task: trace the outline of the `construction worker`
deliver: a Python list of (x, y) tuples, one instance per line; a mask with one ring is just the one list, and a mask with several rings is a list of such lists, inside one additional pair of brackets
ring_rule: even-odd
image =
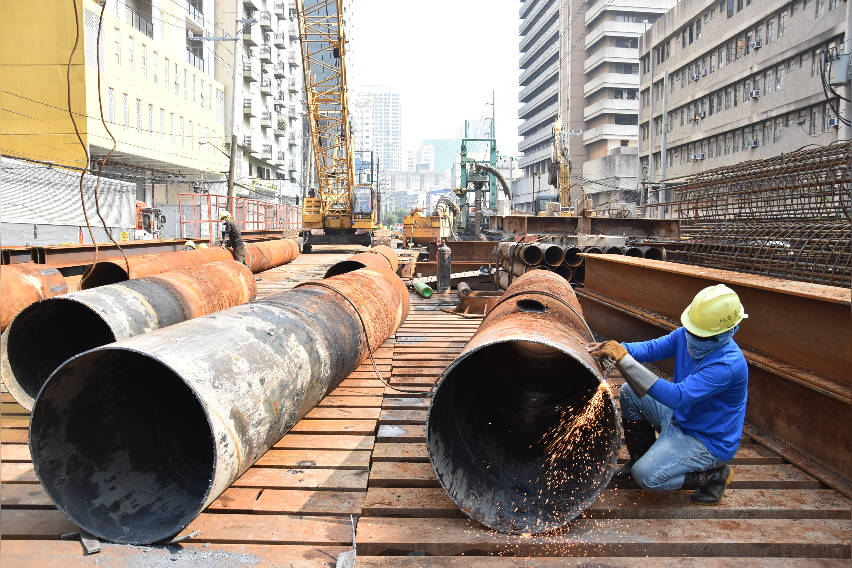
[(222, 222), (222, 247), (226, 247), (230, 248), (235, 261), (246, 264), (245, 257), (245, 246), (239, 230), (233, 221), (229, 211), (224, 211), (219, 215)]
[[(748, 372), (745, 358), (733, 338), (746, 314), (737, 294), (725, 285), (719, 284), (701, 290), (681, 315), (682, 326), (665, 336), (649, 341), (623, 344), (612, 340), (590, 345), (589, 350), (595, 356), (608, 357), (616, 362), (626, 382), (620, 390), (622, 424), (630, 461), (617, 472), (617, 477), (630, 475), (644, 489), (663, 491), (694, 489), (691, 502), (703, 505), (716, 505), (734, 475), (729, 464), (737, 450), (741, 439), (747, 400)], [(671, 382), (660, 378), (641, 364), (674, 358), (674, 376)]]
[(197, 247), (199, 250), (208, 248), (208, 245), (205, 243), (201, 243), (197, 245)]
[(188, 251), (197, 250), (196, 244), (191, 240), (187, 240), (184, 245), (183, 248), (184, 251)]

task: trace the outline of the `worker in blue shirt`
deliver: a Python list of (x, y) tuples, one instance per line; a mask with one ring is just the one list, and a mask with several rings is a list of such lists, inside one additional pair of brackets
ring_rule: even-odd
[[(616, 362), (626, 382), (620, 390), (622, 423), (630, 460), (616, 475), (631, 475), (641, 488), (663, 491), (695, 489), (690, 501), (703, 505), (716, 505), (734, 475), (729, 464), (737, 450), (741, 439), (747, 400), (748, 372), (744, 355), (733, 339), (741, 321), (747, 317), (737, 294), (725, 285), (720, 284), (702, 289), (680, 316), (683, 326), (665, 336), (648, 341), (622, 344), (613, 340), (591, 345), (589, 349), (594, 356), (611, 358)], [(674, 358), (674, 376), (671, 382), (660, 378), (641, 364)]]

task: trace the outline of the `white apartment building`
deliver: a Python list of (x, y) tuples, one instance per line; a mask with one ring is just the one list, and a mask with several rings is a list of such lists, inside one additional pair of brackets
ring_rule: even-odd
[[(837, 97), (825, 98), (820, 77), (820, 59), (825, 51), (832, 53), (844, 42), (846, 2), (839, 0), (682, 0), (647, 31), (642, 57), (642, 74), (640, 124), (640, 155), (645, 178), (655, 180), (687, 175), (703, 170), (792, 151), (809, 144), (827, 144), (838, 140)], [(663, 146), (663, 125), (666, 129), (665, 152)], [(651, 84), (654, 89), (653, 109), (651, 103)], [(654, 127), (653, 138), (650, 128), (652, 114)], [(668, 88), (663, 85), (667, 73)]]
[(392, 170), (401, 171), (405, 169), (407, 160), (402, 145), (402, 131), (401, 98), (399, 94), (388, 87), (382, 86), (365, 86), (354, 90), (356, 94), (354, 109), (351, 117), (356, 151), (373, 151), (375, 159), (382, 171)]
[[(304, 80), (295, 0), (215, 0), (217, 35), (239, 36), (241, 57), (234, 71), (234, 42), (216, 41), (216, 77), (225, 86), (226, 144), (230, 147), (232, 123), (237, 137), (235, 178), (237, 194), (270, 200), (303, 196), (303, 144)], [(233, 86), (233, 73), (237, 74), (236, 93)], [(246, 23), (250, 17), (255, 23)]]
[[(563, 128), (568, 134), (572, 179), (582, 184), (595, 202), (625, 197), (624, 191), (632, 192), (636, 186), (638, 127), (638, 38), (652, 22), (674, 4), (674, 0), (599, 0), (592, 4), (579, 1), (522, 0), (520, 32), (521, 101), (519, 134), (524, 137), (518, 148), (523, 154), (518, 164), (525, 174), (516, 184), (514, 206), (522, 210), (529, 209), (534, 189), (537, 199), (555, 199), (555, 189), (546, 185), (547, 173), (551, 160), (554, 121), (559, 117)], [(544, 176), (544, 187), (539, 187)]]

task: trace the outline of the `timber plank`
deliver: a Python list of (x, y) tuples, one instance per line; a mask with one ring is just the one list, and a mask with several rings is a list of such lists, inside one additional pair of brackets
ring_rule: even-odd
[(272, 450), (268, 451), (256, 462), (254, 466), (285, 468), (317, 468), (368, 469), (370, 462), (370, 451), (312, 450)]
[(201, 513), (179, 536), (186, 536), (198, 530), (198, 535), (188, 540), (195, 542), (230, 543), (285, 544), (305, 546), (330, 545), (351, 546), (352, 530), (349, 518), (316, 517), (289, 515), (224, 514)]
[(7, 396), (12, 399), (10, 402), (6, 402), (0, 403), (0, 412), (3, 416), (12, 415), (27, 415), (30, 413), (26, 409), (16, 402), (14, 400), (10, 395)]
[(416, 360), (397, 360), (393, 362), (393, 370), (401, 369), (416, 368), (424, 369), (429, 368), (434, 368), (442, 370), (447, 367), (448, 362), (421, 358)]
[(18, 463), (0, 463), (0, 483), (38, 483), (38, 479), (34, 471), (32, 463), (28, 462), (22, 462)]
[[(748, 558), (747, 563), (741, 558), (720, 558), (680, 557), (676, 558), (596, 557), (592, 559), (585, 557), (573, 558), (489, 556), (422, 556), (415, 559), (403, 556), (369, 556), (359, 555), (357, 560), (359, 568), (602, 568), (742, 568), (746, 563), (751, 568), (774, 568), (791, 565), (791, 559), (786, 557), (762, 558)], [(848, 560), (826, 559), (795, 559), (795, 565), (799, 568), (839, 568), (848, 566)]]
[(7, 539), (38, 538), (46, 538), (57, 539), (60, 535), (79, 530), (76, 524), (71, 521), (64, 513), (55, 509), (3, 509), (3, 521), (0, 525), (0, 532), (3, 542)]
[(401, 396), (388, 396), (386, 395), (381, 405), (384, 408), (402, 409), (411, 410), (428, 409), (429, 404), (429, 400), (423, 397)]
[(373, 450), (373, 462), (385, 461), (398, 462), (428, 462), (429, 459), (425, 443), (394, 443), (376, 443)]
[(439, 483), (430, 463), (426, 462), (388, 462), (374, 461), (370, 470), (369, 487), (440, 487)]
[(298, 469), (285, 469), (266, 467), (251, 467), (233, 483), (232, 487), (240, 487), (276, 489), (306, 489), (340, 491), (362, 491), (366, 490), (369, 474), (368, 470), (326, 469), (316, 469), (310, 468)]
[(300, 420), (290, 431), (290, 433), (315, 434), (321, 433), (326, 434), (349, 434), (372, 435), (376, 432), (376, 420), (328, 420), (316, 419), (314, 420)]
[(379, 425), (376, 438), (376, 442), (396, 442), (400, 443), (409, 442), (423, 442), (425, 447), (425, 441), (426, 429), (425, 424), (395, 424), (391, 425)]
[(656, 556), (694, 555), (703, 556), (757, 556), (849, 558), (849, 536), (852, 525), (849, 520), (812, 519), (805, 523), (797, 520), (759, 519), (705, 519), (698, 523), (691, 519), (579, 519), (572, 522), (566, 531), (547, 535), (527, 536), (508, 535), (489, 530), (467, 519), (425, 519), (365, 517), (360, 520), (358, 528), (358, 549), (364, 555), (376, 555), (421, 550), (430, 555), (453, 555), (474, 552), (478, 554), (503, 553), (514, 555), (557, 556), (565, 555)]
[(382, 396), (327, 396), (317, 405), (324, 408), (333, 407), (366, 408), (375, 407), (380, 407), (382, 404)]
[(261, 568), (276, 566), (306, 568), (327, 568), (335, 564), (337, 556), (352, 547), (299, 546), (289, 545), (232, 544), (184, 543), (178, 546), (170, 545), (157, 545), (141, 547), (134, 547), (101, 542), (101, 552), (92, 557), (84, 555), (79, 541), (17, 541), (11, 540), (3, 543), (3, 567), (9, 568), (90, 568), (94, 565), (106, 568), (164, 567), (222, 568), (226, 567)]
[(348, 378), (341, 381), (339, 387), (352, 388), (358, 388), (362, 387), (375, 388), (381, 388), (385, 385), (381, 381), (374, 376), (374, 378)]
[[(582, 515), (587, 518), (620, 518), (624, 519), (651, 518), (686, 518), (701, 519), (712, 518), (849, 519), (851, 510), (849, 500), (832, 490), (797, 490), (729, 489), (720, 503), (713, 507), (700, 507), (689, 502), (690, 491), (662, 492), (636, 490), (604, 490), (597, 501)], [(463, 517), (462, 513), (442, 488), (391, 488), (369, 487), (362, 512), (367, 516), (448, 517)]]
[(368, 408), (324, 407), (316, 407), (309, 412), (302, 420), (376, 420), (380, 415), (381, 409), (376, 407)]
[(360, 515), (365, 494), (361, 492), (317, 491), (245, 488), (230, 487), (207, 508), (207, 512), (276, 514), (285, 513), (308, 515)]
[[(329, 396), (353, 396), (358, 397), (383, 395), (383, 387), (376, 388), (362, 387), (355, 388), (337, 387), (329, 393)], [(375, 377), (374, 372), (372, 377)]]
[(26, 444), (17, 444), (5, 443), (0, 446), (0, 461), (5, 462), (27, 461), (31, 461), (31, 457), (28, 445)]
[(362, 436), (356, 435), (314, 434), (287, 433), (272, 448), (277, 449), (308, 450), (324, 449), (333, 450), (368, 450), (372, 448), (375, 438), (371, 435)]
[(12, 428), (2, 428), (0, 431), (0, 443), (6, 444), (7, 443), (27, 443), (28, 439), (28, 429)]
[(386, 409), (381, 411), (379, 419), (379, 424), (425, 424), (429, 412), (425, 410), (392, 410)]
[(0, 492), (0, 504), (4, 509), (13, 508), (54, 508), (53, 503), (40, 484), (30, 483), (21, 483), (17, 484), (11, 483), (5, 485)]
[(29, 428), (30, 415), (18, 415), (3, 415), (0, 419), (0, 427), (5, 428)]

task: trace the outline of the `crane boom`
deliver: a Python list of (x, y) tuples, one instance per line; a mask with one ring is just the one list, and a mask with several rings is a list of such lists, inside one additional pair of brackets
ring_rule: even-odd
[(304, 70), (307, 116), (310, 128), (311, 145), (315, 158), (319, 196), (315, 198), (305, 198), (303, 212), (303, 223), (306, 228), (313, 229), (347, 230), (353, 228), (354, 164), (349, 124), (346, 75), (344, 62), (345, 44), (342, 0), (297, 0), (299, 31)]

